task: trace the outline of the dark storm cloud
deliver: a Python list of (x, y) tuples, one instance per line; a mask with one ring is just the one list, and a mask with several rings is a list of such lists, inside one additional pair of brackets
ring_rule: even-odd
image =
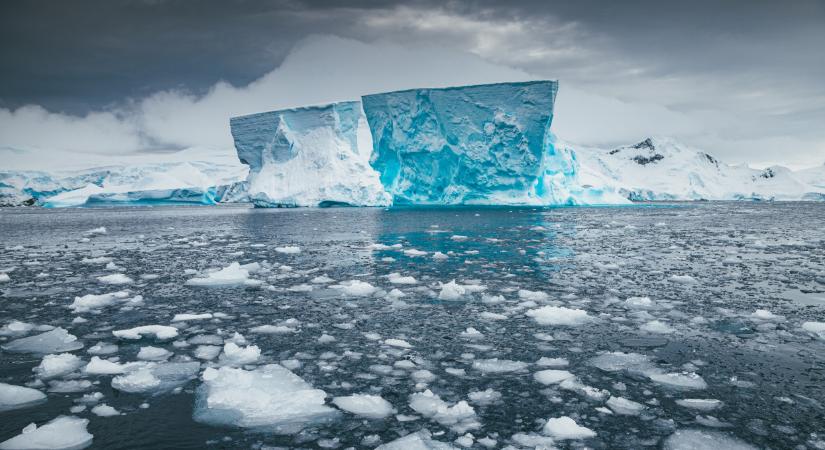
[[(825, 158), (825, 84), (825, 2), (818, 0), (773, 1), (749, 0), (675, 2), (646, 0), (622, 1), (569, 0), (500, 2), (491, 0), (441, 2), (316, 1), (186, 0), (138, 0), (32, 1), (5, 0), (0, 5), (0, 106), (12, 111), (26, 104), (40, 105), (50, 111), (82, 116), (93, 111), (119, 111), (160, 91), (173, 90), (181, 95), (206, 96), (221, 80), (241, 88), (278, 68), (298, 43), (315, 34), (338, 35), (369, 43), (392, 42), (406, 46), (431, 46), (469, 52), (495, 64), (563, 82), (559, 107), (568, 112), (558, 116), (558, 125), (570, 138), (606, 146), (638, 137), (641, 129), (674, 134), (735, 161), (771, 161), (779, 147), (807, 162)], [(129, 128), (134, 120), (129, 116), (118, 123)]]

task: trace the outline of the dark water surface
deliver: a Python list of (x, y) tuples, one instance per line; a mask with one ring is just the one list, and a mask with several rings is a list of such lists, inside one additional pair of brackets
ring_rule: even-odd
[[(153, 448), (372, 447), (424, 429), (446, 444), (470, 432), (474, 448), (515, 446), (541, 436), (547, 419), (567, 416), (597, 434), (589, 439), (555, 439), (558, 448), (658, 448), (678, 429), (704, 430), (761, 448), (825, 448), (825, 337), (802, 327), (805, 322), (825, 322), (825, 203), (695, 203), (607, 208), (288, 209), (265, 210), (242, 207), (191, 207), (0, 210), (0, 270), (11, 278), (0, 285), (0, 327), (14, 320), (42, 327), (0, 337), (0, 345), (59, 326), (81, 339), (85, 348), (70, 352), (89, 362), (88, 348), (99, 342), (119, 344), (117, 352), (102, 357), (134, 362), (141, 347), (152, 346), (172, 351), (169, 362), (201, 361), (201, 370), (166, 391), (124, 392), (111, 386), (113, 375), (89, 375), (80, 369), (48, 381), (32, 371), (43, 355), (0, 351), (0, 382), (34, 387), (47, 393), (53, 381), (87, 380), (93, 383), (79, 393), (49, 393), (46, 403), (0, 413), (0, 443), (32, 422), (41, 424), (63, 414), (87, 418), (95, 449)], [(219, 346), (237, 332), (262, 351), (259, 359), (244, 369), (279, 361), (329, 397), (374, 393), (389, 401), (396, 412), (383, 419), (367, 419), (345, 412), (321, 423), (308, 421), (291, 434), (199, 423), (192, 419), (203, 369), (227, 364), (194, 356), (202, 335)], [(246, 284), (224, 287), (193, 287), (184, 283), (235, 262), (259, 264)], [(411, 396), (429, 390), (449, 405), (466, 400), (473, 411), (461, 424), (410, 407)], [(144, 298), (75, 312), (68, 308), (78, 296), (124, 291)], [(176, 338), (127, 340), (113, 336), (112, 331), (153, 324), (178, 327)], [(101, 417), (76, 407), (81, 396), (96, 392), (122, 415)], [(534, 373), (548, 369), (569, 371), (574, 378), (565, 383), (542, 384)], [(685, 399), (715, 399), (722, 405), (712, 410), (698, 410), (676, 402)], [(213, 319), (171, 322), (179, 313), (213, 313)], [(123, 273), (131, 282), (120, 285), (103, 284), (98, 277)], [(346, 293), (352, 279), (374, 286), (373, 292)], [(614, 399), (634, 401), (640, 409), (624, 415)], [(451, 298), (441, 287), (454, 279), (464, 293)], [(566, 359), (569, 365), (542, 366), (541, 357)], [(393, 273), (414, 278), (415, 284), (397, 284)], [(275, 325), (280, 332), (253, 332), (260, 325)], [(493, 389), (490, 402), (470, 393)], [(389, 345), (385, 339), (405, 340), (411, 348)], [(105, 226), (106, 233), (86, 237), (86, 231)], [(299, 253), (282, 253), (277, 247), (299, 247)], [(376, 249), (372, 244), (401, 247)]]

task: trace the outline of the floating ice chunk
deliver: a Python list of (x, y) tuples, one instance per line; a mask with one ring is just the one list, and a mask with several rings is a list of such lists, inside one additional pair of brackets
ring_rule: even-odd
[(469, 430), (482, 427), (478, 421), (474, 409), (465, 401), (461, 401), (451, 406), (437, 395), (428, 390), (421, 393), (415, 393), (410, 396), (410, 407), (423, 416), (435, 421), (444, 426), (449, 427), (457, 433), (464, 433)]
[(280, 434), (291, 434), (296, 433), (306, 426), (327, 422), (337, 417), (337, 411), (325, 405), (326, 392), (315, 388), (279, 364), (264, 365), (252, 371), (226, 367), (218, 369), (208, 368), (202, 374), (203, 383), (197, 390), (193, 417), (196, 421), (213, 425), (232, 426), (246, 428), (264, 429)]
[(612, 397), (607, 400), (606, 404), (615, 414), (622, 415), (628, 415), (632, 416), (639, 415), (646, 407), (642, 404), (633, 401), (622, 397)]
[(465, 331), (461, 332), (460, 336), (467, 339), (479, 339), (483, 338), (483, 334), (479, 331), (476, 329), (472, 327), (468, 327)]
[(426, 253), (428, 252), (415, 249), (407, 249), (409, 250), (404, 250), (403, 252), (406, 256), (415, 257), (424, 256), (428, 254)]
[(300, 247), (296, 246), (285, 246), (281, 247), (276, 247), (275, 250), (276, 252), (284, 254), (297, 254), (301, 252), (301, 251)]
[(170, 391), (185, 384), (196, 377), (200, 369), (200, 362), (169, 362), (159, 364), (151, 363), (128, 374), (119, 376), (112, 379), (112, 387), (123, 392), (151, 394), (155, 395)]
[(659, 320), (653, 320), (648, 322), (647, 322), (640, 327), (640, 330), (646, 332), (650, 333), (663, 334), (669, 334), (677, 331), (672, 327), (666, 323)]
[(75, 297), (74, 302), (67, 307), (71, 309), (76, 313), (83, 313), (102, 308), (113, 304), (117, 302), (128, 298), (129, 294), (127, 291), (120, 291), (116, 292), (98, 295), (92, 294), (85, 295), (81, 297)]
[(534, 379), (540, 383), (546, 385), (556, 384), (560, 383), (564, 380), (575, 377), (571, 372), (564, 370), (560, 370), (548, 369), (534, 373)]
[(541, 325), (568, 326), (574, 326), (586, 323), (593, 319), (586, 311), (579, 309), (572, 309), (564, 307), (549, 306), (545, 306), (537, 309), (528, 310), (525, 314), (533, 319)]
[(195, 350), (193, 354), (196, 358), (204, 360), (211, 360), (215, 359), (219, 355), (222, 350), (222, 347), (215, 345), (199, 345)]
[(207, 287), (222, 287), (243, 285), (246, 286), (257, 286), (261, 284), (260, 280), (249, 279), (249, 270), (244, 268), (237, 262), (233, 262), (228, 266), (219, 270), (209, 273), (204, 277), (198, 277), (188, 280), (185, 284), (190, 286)]
[(267, 324), (254, 327), (249, 330), (251, 333), (262, 334), (283, 334), (294, 333), (298, 331), (294, 328), (283, 325), (275, 325)]
[(168, 359), (173, 353), (165, 349), (157, 347), (149, 346), (145, 346), (140, 349), (136, 357), (141, 360), (154, 361), (160, 361)]
[(588, 438), (595, 437), (596, 433), (592, 430), (583, 426), (578, 425), (572, 418), (565, 416), (562, 417), (549, 419), (543, 428), (543, 433), (544, 433), (558, 440), (584, 439)]
[(545, 292), (537, 291), (533, 291), (522, 289), (521, 288), (518, 292), (518, 297), (524, 300), (541, 301), (545, 301), (550, 297)]
[(439, 251), (437, 251), (433, 253), (432, 258), (435, 260), (445, 260), (449, 258), (448, 255), (445, 254)]
[(693, 277), (689, 275), (673, 275), (669, 277), (669, 280), (676, 283), (685, 284), (693, 284), (697, 283), (697, 280)]
[(650, 372), (646, 374), (653, 382), (664, 386), (681, 390), (701, 390), (707, 388), (707, 384), (702, 377), (697, 374), (692, 372), (672, 373), (658, 373)]
[(441, 300), (446, 300), (448, 301), (457, 300), (463, 297), (467, 292), (466, 288), (453, 280), (445, 284), (441, 284), (440, 289), (441, 289), (438, 298)]
[(112, 344), (101, 341), (87, 349), (87, 353), (94, 355), (105, 355), (112, 354), (117, 352), (119, 348), (117, 344)]
[(550, 437), (544, 436), (534, 433), (517, 433), (511, 436), (511, 440), (520, 446), (526, 448), (545, 450), (556, 450), (555, 441)]
[(449, 444), (431, 439), (431, 434), (426, 429), (407, 435), (377, 447), (376, 450), (454, 450), (457, 448)]
[(130, 284), (134, 282), (134, 280), (124, 274), (117, 273), (119, 274), (114, 274), (103, 276), (97, 278), (98, 281), (105, 284), (116, 285)]
[(327, 334), (322, 334), (316, 341), (320, 344), (325, 344), (337, 341), (335, 337)]
[(398, 273), (392, 273), (386, 276), (391, 284), (397, 284), (408, 284), (406, 285), (416, 284), (417, 282), (415, 278), (411, 276), (403, 276)]
[(335, 281), (335, 280), (324, 275), (320, 275), (322, 276), (317, 276), (310, 280), (310, 283), (317, 284), (325, 284), (330, 283)]
[(101, 226), (101, 227), (96, 228), (85, 231), (83, 234), (90, 237), (92, 236), (101, 235), (107, 234), (107, 230), (105, 226)]
[(17, 336), (21, 335), (26, 334), (30, 331), (35, 328), (34, 324), (13, 320), (0, 328), (0, 336)]
[(0, 283), (3, 283), (8, 282), (11, 280), (10, 276), (6, 273), (0, 273)]
[(572, 391), (580, 394), (592, 399), (600, 401), (607, 397), (609, 395), (608, 391), (586, 385), (579, 381), (577, 377), (568, 378), (559, 383), (559, 387), (562, 389)]
[(716, 450), (720, 449), (731, 450), (756, 450), (757, 447), (752, 446), (747, 443), (727, 434), (715, 431), (691, 429), (682, 429), (675, 432), (664, 441), (663, 449), (668, 450)]
[(53, 380), (49, 382), (48, 392), (57, 393), (73, 393), (86, 391), (91, 388), (92, 384), (87, 380)]
[(175, 314), (171, 322), (189, 321), (193, 321), (210, 319), (214, 318), (212, 313), (203, 313), (201, 314)]
[(0, 412), (13, 410), (23, 408), (41, 403), (46, 401), (46, 395), (38, 390), (26, 387), (13, 385), (4, 383), (0, 383)]
[(106, 375), (113, 374), (121, 374), (141, 363), (122, 364), (102, 359), (97, 356), (93, 356), (90, 361), (83, 369), (86, 374)]
[(557, 358), (541, 357), (535, 364), (542, 367), (565, 367), (569, 365), (569, 361), (564, 358)]
[(395, 413), (395, 410), (391, 404), (380, 396), (364, 394), (355, 394), (350, 396), (335, 397), (332, 402), (341, 409), (359, 416), (371, 419), (381, 419), (389, 416)]
[(76, 336), (69, 334), (67, 330), (59, 327), (44, 333), (15, 340), (3, 345), (2, 348), (7, 351), (17, 353), (23, 353), (44, 354), (73, 351), (83, 348), (83, 343), (78, 340)]
[(222, 364), (232, 366), (240, 366), (257, 362), (261, 355), (261, 351), (259, 347), (254, 345), (250, 345), (245, 347), (241, 347), (232, 342), (229, 342), (224, 345), (222, 354), (221, 354), (219, 359)]
[(178, 329), (174, 327), (161, 325), (146, 325), (129, 329), (119, 330), (115, 330), (112, 332), (115, 337), (132, 340), (136, 340), (140, 339), (144, 336), (149, 336), (154, 335), (155, 338), (159, 340), (165, 340), (175, 338), (178, 334)]
[(506, 315), (502, 314), (485, 311), (478, 315), (483, 319), (488, 320), (505, 320), (508, 318)]
[(624, 304), (626, 308), (633, 309), (652, 309), (656, 307), (655, 303), (648, 297), (630, 297), (625, 300)]
[(106, 404), (99, 404), (92, 408), (91, 411), (94, 414), (101, 417), (109, 417), (116, 416), (122, 414), (118, 410), (113, 407)]
[(500, 401), (502, 397), (501, 393), (490, 388), (483, 391), (474, 391), (469, 393), (468, 397), (470, 401), (478, 405), (483, 406), (489, 405)]
[(825, 340), (825, 322), (817, 322), (809, 321), (802, 324), (801, 328), (805, 331), (821, 340)]
[(405, 340), (393, 338), (388, 339), (384, 340), (384, 344), (395, 347), (401, 348), (408, 349), (413, 347), (410, 343)]
[(411, 378), (418, 383), (429, 383), (435, 380), (436, 376), (431, 371), (424, 369), (419, 370), (411, 372)]
[(606, 352), (591, 359), (590, 364), (599, 369), (608, 372), (626, 371), (632, 374), (642, 374), (654, 368), (649, 357), (636, 353), (612, 352)]
[(718, 408), (722, 406), (722, 401), (715, 399), (681, 399), (675, 401), (680, 406), (691, 409), (694, 409), (702, 411), (710, 411)]
[(83, 365), (83, 361), (75, 355), (68, 353), (52, 354), (46, 355), (38, 366), (32, 369), (38, 377), (45, 380), (64, 376), (78, 369)]
[(351, 296), (369, 296), (374, 294), (378, 289), (369, 283), (358, 280), (350, 280), (334, 286), (332, 286), (338, 288), (345, 294)]
[(514, 372), (524, 370), (529, 365), (525, 362), (494, 358), (494, 359), (477, 360), (473, 362), (473, 368), (486, 374)]
[(83, 419), (73, 416), (60, 416), (39, 427), (32, 423), (25, 427), (20, 434), (0, 443), (0, 450), (37, 450), (41, 449), (60, 450), (79, 450), (91, 446), (94, 436), (87, 431), (88, 419)]

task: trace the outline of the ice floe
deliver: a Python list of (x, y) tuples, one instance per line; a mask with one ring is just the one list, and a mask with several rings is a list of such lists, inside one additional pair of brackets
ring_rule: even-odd
[(567, 440), (591, 438), (596, 436), (596, 432), (586, 427), (577, 424), (571, 417), (564, 416), (562, 417), (549, 419), (543, 428), (543, 433), (548, 435), (557, 440)]
[(409, 403), (411, 408), (423, 416), (437, 422), (442, 425), (450, 428), (458, 433), (463, 433), (472, 429), (476, 429), (481, 427), (474, 410), (466, 401), (460, 401), (453, 405), (451, 405), (429, 390), (425, 390), (424, 392), (416, 393), (410, 395)]
[(75, 336), (69, 333), (64, 329), (59, 327), (44, 333), (15, 340), (3, 345), (2, 348), (7, 351), (17, 353), (22, 353), (45, 354), (74, 351), (83, 348), (83, 343)]
[(178, 334), (178, 329), (174, 327), (161, 325), (146, 325), (122, 330), (115, 330), (112, 332), (114, 336), (122, 339), (137, 340), (145, 336), (153, 336), (159, 340), (165, 340), (175, 338)]
[(356, 415), (370, 419), (382, 419), (395, 413), (395, 410), (391, 404), (380, 396), (376, 395), (362, 394), (356, 394), (348, 396), (342, 396), (333, 398), (333, 402), (338, 408)]
[(584, 324), (594, 319), (586, 311), (579, 309), (573, 309), (564, 307), (550, 306), (544, 306), (540, 308), (529, 310), (525, 313), (528, 317), (532, 317), (535, 321), (541, 325), (562, 326), (574, 326)]
[(25, 427), (20, 434), (0, 443), (0, 450), (34, 450), (39, 449), (62, 450), (79, 450), (87, 447), (92, 444), (93, 436), (87, 431), (88, 419), (84, 419), (73, 416), (60, 416), (39, 427), (32, 423)]
[(18, 409), (38, 404), (46, 401), (46, 395), (39, 390), (26, 387), (13, 385), (4, 383), (0, 383), (0, 412)]

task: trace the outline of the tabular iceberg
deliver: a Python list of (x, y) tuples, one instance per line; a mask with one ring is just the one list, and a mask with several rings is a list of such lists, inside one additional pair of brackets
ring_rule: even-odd
[(379, 180), (378, 175), (368, 164), (369, 155), (359, 151), (357, 137), (361, 114), (360, 102), (342, 102), (319, 106), (275, 111), (231, 118), (230, 125), (239, 159), (250, 168), (248, 179), (248, 196), (256, 206), (268, 207), (279, 206), (320, 206), (342, 204), (357, 206), (387, 206), (390, 201)]
[(618, 196), (607, 198), (601, 190), (581, 187), (576, 179), (577, 165), (574, 153), (568, 149), (556, 149), (550, 128), (558, 83), (554, 81), (533, 81), (432, 89), (417, 89), (363, 96), (362, 101), (373, 139), (373, 152), (370, 163), (380, 173), (382, 183), (397, 204), (478, 204), (543, 205), (623, 202)]

